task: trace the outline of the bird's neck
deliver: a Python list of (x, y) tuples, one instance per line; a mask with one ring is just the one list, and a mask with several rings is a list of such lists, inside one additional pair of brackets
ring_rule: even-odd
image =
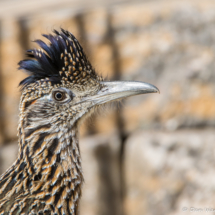
[[(19, 128), (19, 137), (20, 147), (18, 159), (14, 165), (0, 178), (1, 182), (5, 182), (5, 184), (0, 183), (0, 202), (3, 201), (3, 196), (7, 196), (7, 199), (28, 196), (33, 201), (32, 205), (37, 205), (37, 208), (62, 214), (77, 214), (83, 179), (79, 146), (78, 139), (78, 133), (76, 129), (67, 130), (67, 128), (61, 131), (52, 129), (52, 133), (48, 133), (49, 128), (44, 126), (33, 131), (30, 129), (25, 129)], [(15, 181), (13, 183), (8, 185), (8, 181), (11, 181)], [(1, 203), (0, 205), (0, 213), (1, 211)], [(18, 188), (20, 191), (16, 192)]]

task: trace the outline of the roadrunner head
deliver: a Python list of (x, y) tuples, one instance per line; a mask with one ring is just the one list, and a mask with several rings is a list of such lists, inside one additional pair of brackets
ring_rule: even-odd
[(40, 40), (36, 40), (36, 42), (42, 49), (27, 50), (27, 56), (31, 58), (31, 59), (24, 60), (19, 63), (19, 69), (23, 69), (31, 75), (19, 83), (22, 87), (21, 110), (21, 119), (26, 118), (25, 124), (28, 128), (32, 128), (33, 124), (39, 126), (44, 122), (48, 126), (54, 126), (59, 129), (60, 124), (64, 124), (64, 128), (70, 130), (71, 126), (78, 123), (79, 119), (91, 112), (96, 107), (101, 104), (121, 98), (137, 94), (158, 92), (159, 90), (154, 86), (150, 84), (139, 82), (107, 82), (103, 81), (102, 77), (98, 76), (86, 56), (81, 46), (75, 37), (69, 32), (61, 29), (61, 32), (54, 30), (54, 35), (42, 35), (50, 41), (49, 45)]

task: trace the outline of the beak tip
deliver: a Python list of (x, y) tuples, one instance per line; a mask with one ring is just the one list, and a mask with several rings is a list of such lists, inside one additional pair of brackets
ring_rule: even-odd
[(159, 93), (160, 95), (160, 91), (156, 86), (156, 90), (155, 93)]
[(149, 93), (151, 90), (151, 93), (159, 93), (160, 95), (160, 90), (155, 86), (151, 84), (148, 84), (149, 88)]

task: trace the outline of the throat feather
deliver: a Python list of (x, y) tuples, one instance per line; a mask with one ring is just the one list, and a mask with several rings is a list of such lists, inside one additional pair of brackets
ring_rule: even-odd
[[(37, 212), (45, 210), (45, 209), (51, 213), (58, 213), (59, 209), (63, 214), (77, 214), (83, 180), (80, 152), (78, 142), (77, 130), (71, 129), (69, 132), (61, 131), (61, 134), (57, 133), (53, 133), (51, 134), (47, 132), (41, 133), (36, 130), (30, 134), (31, 137), (28, 136), (28, 141), (22, 140), (25, 144), (24, 148), (20, 142), (21, 149), (19, 157), (16, 164), (10, 169), (9, 174), (1, 176), (0, 193), (0, 202), (4, 202), (13, 199), (19, 208), (22, 204), (26, 205), (31, 202), (34, 207), (26, 211), (29, 213), (32, 212)], [(0, 212), (8, 210), (11, 211), (13, 206), (5, 208), (3, 208), (5, 204), (0, 208)], [(25, 135), (30, 131), (27, 128)], [(22, 178), (22, 180), (18, 180), (17, 176)], [(14, 212), (18, 208), (13, 208)]]

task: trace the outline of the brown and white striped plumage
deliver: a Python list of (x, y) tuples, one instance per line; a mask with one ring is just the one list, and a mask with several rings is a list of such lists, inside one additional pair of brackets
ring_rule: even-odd
[(158, 89), (152, 85), (140, 82), (104, 82), (95, 72), (90, 63), (87, 59), (80, 44), (72, 34), (62, 29), (61, 32), (54, 31), (55, 35), (42, 35), (50, 41), (49, 46), (40, 40), (36, 41), (42, 49), (29, 50), (27, 54), (30, 59), (24, 60), (19, 63), (21, 69), (25, 70), (31, 75), (20, 83), (22, 87), (22, 93), (20, 103), (20, 119), (18, 128), (19, 144), (19, 153), (18, 158), (14, 164), (0, 178), (0, 215), (37, 214), (41, 214), (77, 215), (81, 193), (81, 189), (83, 182), (83, 174), (81, 166), (81, 160), (78, 139), (78, 125), (81, 119), (82, 119), (94, 110), (97, 106), (110, 101), (136, 94), (158, 92)]
[[(87, 59), (80, 45), (73, 35), (63, 30), (61, 33), (55, 32), (55, 36), (49, 35), (45, 35), (51, 42), (51, 46), (46, 51), (38, 50), (32, 50), (28, 51), (28, 56), (35, 58), (37, 62), (30, 60), (20, 62), (20, 69), (24, 69), (31, 73), (30, 80), (27, 79), (22, 82), (23, 87), (20, 105), (20, 119), (18, 131), (20, 149), (18, 159), (10, 169), (0, 177), (0, 214), (77, 214), (79, 199), (81, 195), (81, 188), (83, 181), (83, 177), (78, 139), (77, 124), (80, 118), (89, 112), (87, 104), (77, 103), (85, 95), (95, 93), (100, 87), (99, 80), (102, 80), (95, 73)], [(54, 96), (57, 92), (63, 92), (67, 98), (62, 101), (55, 101)], [(44, 67), (41, 76), (37, 77), (37, 73), (30, 70), (33, 66)], [(51, 66), (54, 67), (54, 63), (60, 63), (62, 68), (54, 68), (49, 75), (45, 67)], [(55, 52), (56, 58), (60, 58), (60, 62), (54, 62), (53, 55), (52, 57), (50, 51)], [(48, 59), (51, 62), (44, 65)], [(40, 65), (35, 66), (38, 61)]]

